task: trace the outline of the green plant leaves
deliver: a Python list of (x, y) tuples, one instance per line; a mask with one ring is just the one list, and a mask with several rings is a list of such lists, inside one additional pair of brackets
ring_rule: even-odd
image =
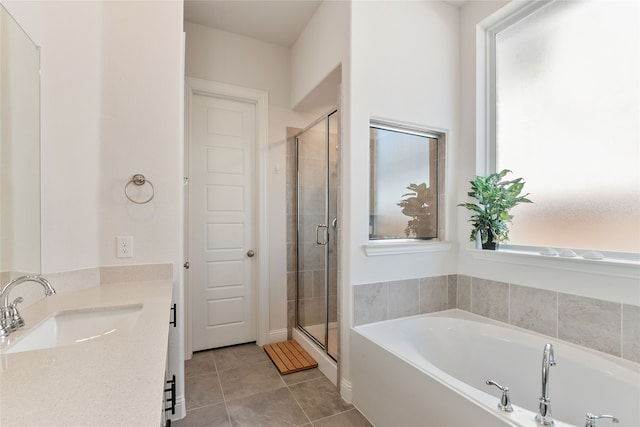
[(497, 173), (493, 173), (485, 177), (477, 176), (470, 182), (471, 188), (467, 195), (477, 200), (477, 203), (462, 203), (457, 206), (464, 207), (473, 212), (469, 221), (473, 226), (470, 236), (470, 241), (475, 241), (478, 232), (480, 232), (482, 243), (486, 243), (490, 232), (495, 242), (501, 242), (508, 241), (508, 229), (507, 224), (514, 218), (509, 212), (512, 208), (521, 203), (532, 203), (527, 194), (521, 195), (525, 184), (524, 178), (518, 178), (511, 180), (503, 181), (504, 177), (512, 171), (505, 169)]

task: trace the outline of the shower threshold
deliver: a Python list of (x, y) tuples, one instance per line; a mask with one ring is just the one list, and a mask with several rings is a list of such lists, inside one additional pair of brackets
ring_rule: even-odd
[(296, 328), (292, 332), (293, 337), (318, 363), (318, 368), (337, 388), (337, 364), (335, 360), (325, 353), (325, 351), (319, 347), (316, 343), (303, 332)]

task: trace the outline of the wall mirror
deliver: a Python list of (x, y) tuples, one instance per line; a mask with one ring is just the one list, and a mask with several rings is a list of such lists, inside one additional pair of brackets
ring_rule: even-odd
[(2, 5), (0, 5), (0, 221), (0, 283), (4, 284), (11, 278), (26, 274), (39, 274), (41, 269), (40, 172), (40, 50), (21, 27)]
[(420, 240), (434, 239), (438, 237), (438, 152), (440, 135), (436, 132), (375, 121), (371, 121), (370, 128), (370, 205), (369, 240), (405, 239)]

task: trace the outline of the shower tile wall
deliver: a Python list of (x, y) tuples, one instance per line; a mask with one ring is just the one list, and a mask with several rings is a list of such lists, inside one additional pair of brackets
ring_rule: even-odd
[[(446, 276), (360, 285), (354, 286), (354, 326), (358, 325), (416, 314), (440, 311), (449, 308), (457, 308), (496, 320), (636, 362), (640, 364), (640, 307), (512, 284), (461, 275)], [(416, 310), (415, 300), (419, 301), (420, 309)]]

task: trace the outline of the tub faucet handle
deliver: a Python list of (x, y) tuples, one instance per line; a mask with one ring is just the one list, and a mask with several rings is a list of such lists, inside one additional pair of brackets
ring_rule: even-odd
[(509, 392), (509, 387), (504, 387), (492, 380), (486, 380), (486, 384), (490, 386), (495, 386), (502, 391), (502, 395), (500, 401), (497, 406), (501, 410), (507, 412), (512, 412), (513, 410), (510, 399)]
[(591, 413), (587, 413), (586, 416), (586, 420), (585, 427), (596, 427), (596, 420), (601, 419), (610, 419), (614, 423), (618, 423), (619, 421), (617, 418), (611, 415), (595, 415)]

